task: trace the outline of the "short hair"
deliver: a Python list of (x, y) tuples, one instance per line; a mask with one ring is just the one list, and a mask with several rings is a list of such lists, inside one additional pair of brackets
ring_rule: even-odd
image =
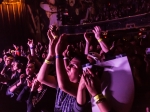
[(15, 58), (10, 54), (9, 53), (4, 55), (6, 55), (6, 58), (13, 60)]
[(83, 65), (87, 63), (89, 63), (89, 62), (86, 55), (82, 53), (78, 54), (75, 54), (73, 58), (75, 58), (79, 60), (82, 66)]

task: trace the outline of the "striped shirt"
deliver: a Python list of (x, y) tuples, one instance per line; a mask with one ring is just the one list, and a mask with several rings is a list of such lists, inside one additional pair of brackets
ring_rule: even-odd
[(61, 88), (57, 88), (57, 92), (56, 96), (55, 107), (54, 112), (74, 112), (73, 109), (74, 103), (76, 102), (76, 98), (72, 96), (70, 96), (70, 95), (66, 93), (61, 90), (59, 89)]

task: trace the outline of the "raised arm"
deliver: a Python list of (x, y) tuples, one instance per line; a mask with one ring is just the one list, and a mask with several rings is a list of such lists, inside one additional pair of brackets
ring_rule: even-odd
[(35, 56), (35, 52), (33, 40), (34, 39), (30, 40), (32, 39), (28, 39), (28, 43), (27, 43), (30, 49), (31, 56)]
[[(49, 50), (48, 55), (40, 69), (37, 77), (38, 81), (42, 82), (41, 83), (53, 88), (57, 88), (58, 85), (57, 84), (56, 78), (55, 77), (48, 74), (50, 67), (51, 69), (54, 65), (55, 55), (55, 46), (58, 40), (58, 38), (54, 38), (52, 35), (47, 37), (49, 37)], [(51, 28), (49, 31), (52, 33), (52, 32)]]
[(64, 61), (65, 68), (67, 71), (67, 67), (69, 64), (69, 55), (68, 57), (70, 47), (72, 46), (68, 45), (66, 49), (63, 53), (64, 59), (63, 57)]
[(88, 71), (86, 75), (84, 75), (84, 79), (86, 87), (89, 92), (92, 96), (93, 98), (94, 96), (94, 99), (98, 106), (101, 112), (108, 112), (112, 110), (110, 106), (108, 104), (107, 100), (103, 95), (101, 92), (101, 83), (98, 77), (91, 72), (91, 70), (87, 69), (87, 71)]
[(86, 102), (86, 88), (84, 82), (84, 80), (83, 75), (80, 80), (80, 81), (77, 94), (77, 103), (80, 105), (84, 105)]
[(67, 39), (65, 38), (67, 38), (65, 34), (62, 34), (59, 39), (55, 49), (56, 57), (56, 70), (58, 85), (60, 89), (69, 94), (76, 97), (77, 94), (78, 84), (74, 83), (70, 81), (65, 68), (62, 56), (63, 51), (65, 50), (67, 46), (66, 41)]
[(95, 37), (100, 45), (103, 51), (106, 53), (110, 50), (109, 49), (106, 44), (103, 40), (100, 35), (101, 33), (101, 28), (99, 26), (95, 26), (93, 32), (95, 35)]
[(87, 55), (89, 51), (90, 41), (91, 43), (91, 36), (90, 38), (86, 32), (85, 31), (84, 36), (86, 43), (85, 49), (84, 53)]

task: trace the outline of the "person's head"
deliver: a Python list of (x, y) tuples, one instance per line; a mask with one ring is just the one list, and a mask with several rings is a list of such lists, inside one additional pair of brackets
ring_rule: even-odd
[(75, 4), (75, 0), (69, 0), (69, 4), (72, 8)]
[(27, 64), (26, 69), (26, 75), (32, 75), (30, 76), (34, 75), (34, 74), (36, 70), (35, 68), (35, 64), (31, 62)]
[(13, 61), (11, 65), (12, 65), (12, 69), (11, 67), (12, 71), (16, 71), (20, 69), (22, 69), (23, 64), (19, 62), (15, 61)]
[(88, 62), (88, 60), (87, 60), (85, 55), (77, 55), (75, 56), (74, 56), (67, 67), (67, 73), (71, 82), (78, 83), (81, 75), (82, 75), (82, 65)]
[(11, 62), (12, 63), (14, 58), (13, 57), (12, 55), (8, 55), (4, 56), (5, 60), (4, 58), (5, 64), (7, 66), (11, 66)]

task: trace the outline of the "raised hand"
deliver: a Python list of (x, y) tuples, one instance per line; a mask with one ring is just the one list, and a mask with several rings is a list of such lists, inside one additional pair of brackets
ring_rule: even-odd
[(33, 82), (32, 86), (31, 91), (37, 91), (38, 87), (39, 89), (40, 83), (37, 79), (36, 77), (33, 81)]
[(28, 43), (27, 43), (30, 48), (32, 48), (34, 46), (33, 39), (31, 40), (32, 39), (28, 39)]
[(101, 29), (99, 26), (95, 26), (94, 29), (95, 30), (92, 30), (95, 35), (95, 37), (97, 40), (100, 39)]
[(88, 35), (85, 31), (84, 36), (84, 38), (86, 42), (86, 43), (90, 43), (91, 41), (91, 37), (89, 36)]
[(92, 96), (94, 96), (101, 93), (101, 82), (97, 75), (93, 74), (91, 70), (89, 69), (88, 68), (86, 72), (83, 72), (84, 79), (85, 85), (87, 89)]
[(13, 45), (13, 46), (16, 50), (17, 46), (14, 44)]
[(65, 57), (68, 57), (69, 56), (69, 52), (71, 47), (69, 44), (66, 49), (63, 53), (64, 58)]
[(26, 80), (27, 82), (27, 86), (31, 88), (32, 86), (32, 81), (27, 78)]
[(58, 41), (58, 38), (56, 38), (52, 40), (49, 44), (49, 51), (48, 55), (55, 56), (55, 48)]
[(51, 25), (49, 31), (48, 29), (47, 35), (49, 39), (50, 42), (54, 39), (58, 37), (58, 27), (54, 25)]
[(20, 78), (20, 79), (19, 83), (22, 84), (24, 83), (24, 80), (23, 79), (27, 76), (25, 74), (21, 74), (19, 78)]
[(55, 52), (57, 54), (61, 54), (62, 56), (62, 54), (65, 50), (67, 46), (67, 35), (66, 34), (62, 34), (59, 39), (56, 45)]

